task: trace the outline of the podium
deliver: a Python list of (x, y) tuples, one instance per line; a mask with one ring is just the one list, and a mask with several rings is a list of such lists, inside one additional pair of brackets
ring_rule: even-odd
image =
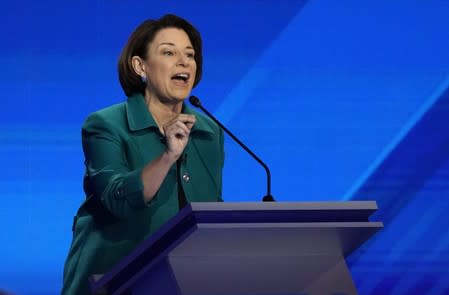
[(347, 202), (274, 202), (246, 203), (242, 202), (208, 203), (191, 203), (181, 210), (178, 214), (124, 258), (107, 274), (90, 277), (91, 290), (96, 294), (125, 294), (202, 295), (243, 295), (306, 294), (315, 295), (358, 294), (346, 264), (345, 257), (357, 248), (383, 227), (383, 223), (369, 221), (369, 216), (378, 209), (375, 201), (349, 201)]

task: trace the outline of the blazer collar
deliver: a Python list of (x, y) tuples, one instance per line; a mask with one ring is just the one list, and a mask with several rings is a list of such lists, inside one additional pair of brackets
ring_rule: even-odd
[[(154, 128), (158, 129), (157, 124), (153, 117), (149, 111), (144, 98), (142, 94), (135, 94), (127, 98), (126, 109), (128, 124), (131, 131), (136, 131), (148, 128)], [(202, 115), (188, 106), (184, 102), (182, 110), (182, 113), (195, 115), (197, 120), (195, 124), (192, 129), (192, 132), (200, 131), (201, 132), (214, 133), (207, 122), (207, 119)]]
[(135, 94), (127, 98), (126, 108), (127, 118), (129, 127), (131, 131), (135, 131), (140, 130), (147, 128), (153, 127), (159, 129), (156, 122), (149, 111), (144, 99), (143, 95), (139, 94)]

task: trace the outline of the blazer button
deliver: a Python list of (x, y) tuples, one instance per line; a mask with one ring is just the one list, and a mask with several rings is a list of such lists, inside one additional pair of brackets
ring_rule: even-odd
[(190, 178), (189, 174), (186, 172), (182, 175), (182, 179), (186, 182), (189, 182)]

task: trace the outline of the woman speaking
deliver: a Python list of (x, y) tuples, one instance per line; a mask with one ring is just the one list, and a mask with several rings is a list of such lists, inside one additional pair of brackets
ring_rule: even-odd
[(157, 20), (146, 20), (132, 33), (119, 58), (118, 69), (120, 83), (127, 97), (126, 101), (95, 112), (88, 117), (82, 128), (82, 140), (86, 170), (84, 181), (85, 201), (78, 210), (73, 227), (73, 239), (64, 268), (63, 294), (89, 294), (88, 277), (94, 274), (103, 274), (107, 272), (136, 246), (153, 233), (189, 202), (221, 201), (221, 183), (224, 158), (222, 130), (208, 118), (188, 107), (184, 102), (192, 90), (200, 81), (202, 72), (202, 41), (199, 33), (188, 21), (173, 15), (167, 15)]

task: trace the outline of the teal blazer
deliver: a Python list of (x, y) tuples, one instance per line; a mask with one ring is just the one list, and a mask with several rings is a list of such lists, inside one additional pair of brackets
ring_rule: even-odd
[(161, 154), (166, 148), (165, 140), (147, 107), (141, 94), (129, 97), (126, 102), (111, 106), (91, 114), (82, 126), (82, 141), (85, 158), (86, 173), (84, 180), (86, 199), (77, 212), (73, 227), (73, 240), (65, 263), (62, 294), (89, 294), (88, 279), (89, 275), (106, 273), (135, 247), (158, 229), (179, 211), (178, 196), (178, 185), (182, 185), (187, 202), (200, 202), (221, 201), (222, 171), (224, 161), (223, 132), (212, 120), (184, 105), (181, 112), (196, 115), (196, 122), (191, 131), (189, 141), (184, 151), (179, 173), (174, 163), (153, 200), (148, 203), (144, 202), (141, 175), (143, 167)]

